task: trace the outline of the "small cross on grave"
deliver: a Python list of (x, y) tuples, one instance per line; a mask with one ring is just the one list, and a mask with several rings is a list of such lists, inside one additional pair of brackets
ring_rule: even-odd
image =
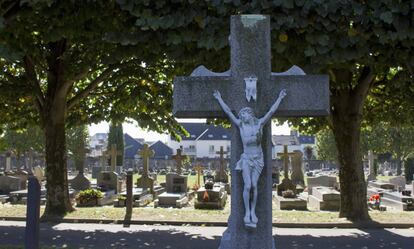
[(142, 175), (137, 181), (137, 187), (140, 188), (146, 189), (150, 189), (151, 193), (154, 194), (154, 180), (153, 178), (149, 176), (149, 159), (155, 155), (155, 152), (151, 149), (149, 148), (148, 144), (144, 144), (142, 150), (138, 152), (138, 154), (143, 160), (143, 170)]
[(203, 168), (202, 164), (198, 163), (194, 166), (194, 170), (196, 170), (197, 174), (197, 183), (200, 188), (201, 184), (200, 186), (201, 183), (201, 176), (203, 173), (204, 168)]
[(295, 152), (291, 153), (288, 152), (288, 145), (284, 145), (284, 152), (282, 153), (277, 153), (277, 156), (281, 157), (283, 159), (284, 173), (284, 179), (283, 179), (281, 184), (278, 185), (278, 187), (277, 191), (279, 196), (282, 196), (282, 192), (287, 190), (291, 190), (294, 192), (296, 192), (296, 187), (293, 183), (289, 177), (289, 157), (291, 156), (295, 156), (297, 155)]
[(138, 152), (138, 156), (139, 154), (143, 160), (143, 171), (142, 176), (145, 177), (149, 177), (149, 158), (153, 157), (155, 154), (155, 152), (151, 149), (149, 148), (148, 144), (144, 144), (142, 150)]
[(220, 151), (217, 151), (216, 154), (220, 155), (220, 162), (218, 174), (218, 180), (222, 182), (228, 182), (223, 178), (226, 178), (225, 165), (226, 164), (224, 156), (225, 155), (229, 153), (226, 151), (224, 151), (224, 147), (222, 146), (220, 146)]
[[(327, 75), (306, 75), (299, 67), (294, 67), (283, 73), (271, 73), (271, 64), (270, 17), (263, 15), (241, 15), (231, 17), (230, 39), (231, 59), (231, 70), (221, 73), (212, 72), (201, 66), (194, 70), (190, 77), (178, 77), (174, 78), (173, 99), (173, 114), (178, 118), (230, 118), (232, 125), (231, 156), (232, 193), (231, 198), (231, 213), (228, 225), (228, 229), (223, 235), (220, 245), (220, 249), (275, 249), (272, 234), (272, 169), (271, 165), (272, 155), (270, 118), (275, 117), (289, 117), (324, 116), (329, 114), (329, 79)], [(249, 171), (249, 164), (254, 165), (254, 184), (250, 194), (243, 194), (251, 186), (245, 186), (243, 177), (247, 178), (248, 174), (243, 175), (240, 171)], [(254, 115), (254, 122), (249, 123)], [(234, 113), (239, 113), (238, 118)]]
[(182, 172), (182, 161), (186, 159), (187, 157), (186, 155), (182, 154), (182, 150), (181, 149), (177, 149), (177, 151), (176, 155), (172, 156), (172, 157), (176, 162), (176, 169), (178, 175), (179, 173), (179, 176)]
[(110, 157), (111, 161), (111, 171), (115, 172), (116, 171), (117, 161), (117, 156), (123, 155), (122, 154), (119, 150), (118, 152), (117, 146), (116, 144), (112, 144), (110, 150), (106, 152), (106, 155)]

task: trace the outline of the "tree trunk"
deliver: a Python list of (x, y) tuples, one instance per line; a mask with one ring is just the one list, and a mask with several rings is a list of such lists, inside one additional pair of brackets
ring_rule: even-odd
[(346, 116), (338, 117), (333, 116), (333, 122), (335, 138), (338, 151), (338, 160), (340, 167), (339, 174), (341, 193), (341, 203), (339, 216), (347, 218), (353, 221), (358, 221), (369, 220), (367, 201), (367, 190), (363, 168), (362, 157), (360, 150), (360, 123), (356, 120)]
[(353, 72), (349, 70), (335, 70), (335, 78), (339, 87), (331, 89), (331, 102), (332, 110), (331, 114), (332, 120), (332, 127), (338, 152), (339, 174), (341, 195), (340, 216), (356, 222), (371, 220), (368, 213), (367, 196), (367, 187), (363, 167), (360, 141), (362, 116), (364, 103), (374, 79), (373, 71), (368, 67), (364, 67), (361, 71), (358, 80), (355, 81)]
[(65, 132), (65, 103), (64, 101), (58, 105), (54, 104), (45, 117), (45, 128), (44, 126), (46, 141), (46, 178), (47, 198), (46, 207), (44, 215), (46, 217), (62, 216), (68, 212), (73, 211), (73, 208), (70, 201), (68, 188), (67, 169), (66, 141)]

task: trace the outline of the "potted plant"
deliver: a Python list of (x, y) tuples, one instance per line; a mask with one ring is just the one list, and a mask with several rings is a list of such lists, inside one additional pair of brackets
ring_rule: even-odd
[(114, 206), (117, 207), (125, 207), (126, 205), (126, 198), (127, 200), (126, 196), (120, 195), (118, 195), (118, 199), (114, 202)]
[(94, 189), (89, 189), (81, 191), (80, 191), (76, 198), (77, 206), (86, 207), (98, 206), (100, 205), (100, 201), (103, 197), (103, 193), (101, 191)]

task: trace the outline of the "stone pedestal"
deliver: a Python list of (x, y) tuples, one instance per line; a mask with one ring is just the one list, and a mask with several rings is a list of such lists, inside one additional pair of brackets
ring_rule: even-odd
[(277, 209), (282, 210), (307, 210), (307, 201), (300, 198), (294, 197), (296, 198), (285, 198), (282, 196), (278, 196), (277, 194), (274, 198)]
[(308, 195), (308, 202), (309, 208), (320, 211), (339, 211), (340, 207), (340, 193), (334, 189), (333, 188), (325, 187), (314, 187), (312, 191), (312, 195)]

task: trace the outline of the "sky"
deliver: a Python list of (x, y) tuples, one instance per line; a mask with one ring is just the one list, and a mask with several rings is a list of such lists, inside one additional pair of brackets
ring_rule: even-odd
[[(123, 129), (124, 133), (127, 133), (134, 138), (143, 138), (147, 141), (157, 141), (159, 140), (165, 143), (168, 139), (168, 135), (156, 133), (157, 132), (146, 131), (138, 127), (138, 123), (134, 121), (131, 123), (123, 123)], [(106, 122), (102, 122), (97, 124), (93, 124), (89, 126), (89, 131), (90, 137), (96, 133), (107, 133), (109, 130), (109, 124)], [(290, 135), (290, 129), (286, 123), (282, 126), (276, 126), (272, 121), (272, 135)], [(205, 122), (205, 119), (176, 119), (180, 122), (201, 122), (199, 123)]]

